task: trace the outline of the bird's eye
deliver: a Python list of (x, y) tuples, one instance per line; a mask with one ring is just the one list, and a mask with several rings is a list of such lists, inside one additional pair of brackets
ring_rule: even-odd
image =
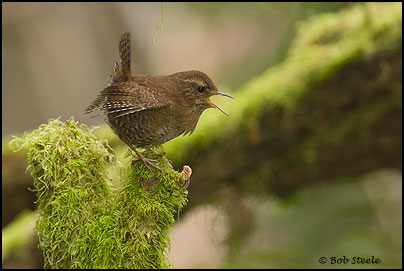
[(199, 93), (203, 93), (205, 91), (205, 87), (201, 85), (199, 85), (197, 89)]

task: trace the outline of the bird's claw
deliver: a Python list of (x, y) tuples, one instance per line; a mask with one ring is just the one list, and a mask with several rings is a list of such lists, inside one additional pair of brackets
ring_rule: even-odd
[(151, 166), (157, 169), (162, 172), (164, 172), (164, 170), (159, 167), (152, 162), (158, 162), (158, 160), (151, 159), (144, 157), (138, 157), (140, 158), (132, 161), (132, 165), (133, 165), (138, 162), (141, 161), (143, 162), (146, 167), (150, 170), (151, 170), (150, 166)]

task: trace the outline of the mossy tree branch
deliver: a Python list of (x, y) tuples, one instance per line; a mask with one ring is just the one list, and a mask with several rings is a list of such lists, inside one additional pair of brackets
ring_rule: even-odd
[(42, 125), (36, 130), (19, 138), (15, 138), (10, 144), (13, 150), (17, 150), (26, 147), (28, 150), (27, 154), (28, 168), (34, 179), (34, 190), (37, 195), (37, 204), (39, 216), (36, 225), (40, 248), (44, 251), (45, 267), (58, 268), (166, 268), (170, 266), (166, 253), (170, 243), (168, 231), (174, 221), (174, 216), (186, 203), (187, 192), (180, 187), (190, 175), (174, 171), (163, 156), (151, 150), (146, 155), (159, 161), (159, 166), (163, 168), (164, 172), (149, 170), (140, 162), (121, 170), (121, 183), (117, 189), (112, 186), (108, 180), (108, 168), (115, 157), (108, 145), (96, 139), (84, 124), (79, 129), (76, 122), (72, 119), (63, 123), (58, 120), (50, 120), (47, 125)]

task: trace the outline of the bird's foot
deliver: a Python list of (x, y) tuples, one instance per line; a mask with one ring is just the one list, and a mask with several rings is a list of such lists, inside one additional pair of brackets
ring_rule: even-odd
[(131, 149), (135, 151), (135, 152), (139, 158), (139, 159), (134, 160), (132, 161), (132, 165), (136, 163), (137, 162), (142, 161), (146, 167), (150, 170), (151, 170), (150, 166), (155, 168), (162, 172), (164, 172), (165, 171), (153, 163), (157, 163), (158, 161), (159, 160), (150, 159), (144, 156), (134, 148)]
[(153, 163), (154, 162), (159, 162), (156, 160), (147, 158), (143, 156), (144, 159), (141, 158), (133, 160), (132, 163), (133, 166), (136, 163), (141, 161), (149, 170), (151, 170), (150, 166), (155, 168), (162, 172), (164, 172), (163, 169), (162, 169)]
[[(166, 161), (166, 162), (169, 167), (169, 168), (173, 169), (173, 167), (170, 161), (170, 159), (169, 161), (165, 155), (166, 154), (161, 146), (158, 146), (154, 148), (149, 149), (158, 157), (161, 158), (165, 161)], [(162, 151), (157, 151), (160, 149)]]

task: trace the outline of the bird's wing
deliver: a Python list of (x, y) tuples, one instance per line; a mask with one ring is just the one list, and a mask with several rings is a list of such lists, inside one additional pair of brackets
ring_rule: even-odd
[(119, 83), (109, 86), (102, 91), (91, 105), (86, 109), (86, 113), (89, 113), (98, 108), (104, 113), (109, 114), (114, 114), (115, 118), (121, 117), (130, 114), (149, 109), (160, 108), (166, 106), (167, 102), (162, 98), (157, 95), (147, 87), (137, 84), (132, 81), (128, 81)]

